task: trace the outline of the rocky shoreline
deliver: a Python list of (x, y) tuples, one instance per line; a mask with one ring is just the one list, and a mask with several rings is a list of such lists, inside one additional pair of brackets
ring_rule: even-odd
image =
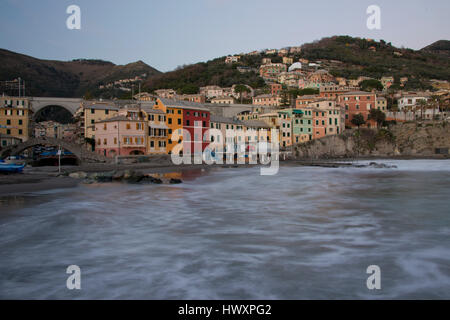
[[(126, 165), (89, 164), (80, 166), (64, 167), (60, 174), (57, 167), (48, 167), (26, 168), (22, 174), (0, 175), (0, 196), (55, 189), (76, 187), (80, 184), (118, 183), (131, 184), (179, 184), (184, 182), (178, 177), (164, 177), (164, 175), (177, 174), (181, 177), (184, 171), (201, 170), (208, 170), (216, 168), (250, 168), (258, 165), (231, 165), (227, 164), (219, 165), (208, 165), (204, 164), (198, 165), (149, 165), (144, 164)], [(373, 157), (345, 158), (314, 160), (303, 160), (291, 159), (280, 162), (280, 166), (298, 166), (332, 168), (352, 168), (394, 169), (397, 167), (383, 163), (384, 160), (411, 160), (428, 159), (432, 160), (443, 159), (442, 157), (430, 157), (394, 156), (373, 159)], [(367, 161), (364, 165), (358, 161)]]
[(172, 178), (168, 178), (166, 179), (155, 176), (155, 174), (147, 174), (132, 170), (126, 170), (124, 171), (116, 171), (106, 172), (92, 173), (88, 173), (81, 171), (68, 174), (70, 178), (82, 180), (82, 184), (104, 183), (113, 182), (120, 182), (132, 184), (178, 184), (182, 183), (182, 179)]

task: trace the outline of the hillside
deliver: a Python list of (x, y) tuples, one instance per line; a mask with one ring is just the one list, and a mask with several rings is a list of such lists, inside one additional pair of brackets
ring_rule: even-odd
[[(152, 91), (157, 89), (172, 88), (182, 93), (197, 93), (200, 87), (208, 85), (217, 85), (223, 87), (230, 87), (234, 84), (246, 84), (256, 88), (263, 88), (266, 82), (257, 74), (263, 58), (270, 58), (273, 63), (282, 62), (282, 57), (275, 54), (242, 55), (238, 63), (225, 64), (225, 56), (204, 62), (180, 67), (170, 72), (162, 73), (140, 61), (121, 66), (103, 60), (85, 60), (81, 59), (67, 62), (60, 61), (42, 60), (5, 50), (0, 49), (0, 80), (11, 80), (20, 77), (26, 81), (27, 94), (38, 96), (54, 96), (79, 97), (88, 93), (93, 96), (106, 98), (121, 97), (132, 94), (111, 84), (118, 80), (127, 79), (146, 74), (143, 79), (143, 90)], [(420, 50), (397, 48), (382, 40), (378, 42), (370, 40), (345, 36), (334, 36), (303, 45), (301, 53), (289, 54), (296, 62), (301, 58), (314, 62), (320, 61), (322, 66), (335, 76), (355, 79), (362, 75), (379, 79), (383, 76), (394, 76), (395, 82), (391, 89), (400, 89), (400, 78), (407, 76), (409, 80), (403, 89), (410, 90), (431, 88), (428, 79), (450, 80), (450, 41), (444, 40), (438, 41)], [(238, 67), (246, 67), (245, 72), (240, 72)], [(99, 89), (99, 85), (106, 85), (105, 89)]]
[(450, 59), (450, 41), (446, 40), (440, 40), (422, 49), (421, 50), (421, 51), (426, 52), (443, 55), (449, 57)]
[[(345, 36), (335, 36), (322, 39), (313, 43), (303, 44), (301, 53), (289, 55), (296, 61), (301, 58), (313, 61), (321, 60), (323, 67), (327, 69), (335, 76), (339, 76), (351, 79), (355, 79), (362, 75), (379, 79), (383, 76), (394, 76), (398, 85), (400, 77), (408, 77), (409, 81), (404, 89), (429, 89), (428, 80), (433, 79), (450, 80), (450, 59), (441, 53), (447, 52), (449, 41), (440, 41), (428, 47), (418, 51), (410, 49), (397, 48), (382, 40), (378, 42), (370, 40)], [(264, 87), (264, 82), (256, 72), (240, 73), (236, 68), (241, 67), (248, 67), (257, 71), (262, 62), (262, 58), (270, 58), (275, 63), (282, 62), (282, 58), (277, 55), (269, 55), (262, 53), (258, 55), (243, 55), (239, 62), (229, 65), (224, 63), (225, 57), (218, 58), (207, 62), (185, 66), (174, 71), (149, 79), (145, 85), (149, 91), (162, 88), (173, 88), (185, 93), (194, 93), (199, 87), (207, 85), (218, 85), (224, 87), (239, 83), (247, 84), (255, 88)]]
[(337, 37), (325, 38), (317, 42), (306, 44), (302, 46), (302, 56), (307, 59), (314, 60), (324, 59), (340, 61), (342, 63), (329, 69), (336, 76), (342, 76), (348, 78), (356, 78), (359, 76), (367, 76), (377, 78), (384, 76), (390, 75), (394, 76), (397, 80), (401, 77), (408, 77), (416, 82), (424, 82), (430, 79), (450, 80), (450, 61), (447, 57), (431, 52), (427, 51), (397, 48), (382, 40), (379, 42), (345, 36), (335, 36)]
[(95, 95), (101, 94), (97, 87), (101, 84), (106, 84), (118, 80), (132, 78), (146, 74), (144, 80), (161, 72), (147, 65), (141, 61), (136, 62), (125, 65), (116, 65), (110, 62), (99, 60), (89, 60), (81, 59), (65, 62), (66, 61), (43, 60), (38, 59), (6, 50), (0, 49), (0, 80), (12, 80), (20, 77), (26, 81), (26, 95), (43, 96), (68, 97), (80, 97), (89, 92)]
[[(152, 91), (158, 89), (172, 88), (186, 94), (198, 92), (199, 87), (210, 85), (217, 85), (223, 87), (230, 87), (234, 84), (247, 84), (254, 88), (258, 88), (264, 86), (264, 81), (254, 70), (246, 73), (240, 73), (237, 69), (238, 64), (228, 65), (224, 63), (225, 57), (221, 57), (204, 63), (200, 63), (184, 66), (176, 70), (159, 75), (149, 79), (146, 84), (146, 89)], [(246, 66), (250, 66), (250, 63), (241, 63), (238, 65)]]

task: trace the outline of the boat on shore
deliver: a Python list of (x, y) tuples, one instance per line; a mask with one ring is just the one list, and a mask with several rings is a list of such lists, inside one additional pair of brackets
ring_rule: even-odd
[(0, 162), (0, 173), (21, 173), (23, 170), (25, 166), (25, 164), (20, 165), (4, 163), (5, 162)]

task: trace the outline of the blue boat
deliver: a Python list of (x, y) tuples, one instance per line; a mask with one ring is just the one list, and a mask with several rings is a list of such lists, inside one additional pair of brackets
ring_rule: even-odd
[(24, 165), (20, 165), (10, 164), (0, 163), (0, 173), (21, 173), (23, 170), (25, 166), (25, 163)]

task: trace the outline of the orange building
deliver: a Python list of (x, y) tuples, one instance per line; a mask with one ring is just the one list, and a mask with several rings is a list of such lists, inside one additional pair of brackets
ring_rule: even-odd
[(178, 143), (182, 141), (183, 117), (183, 112), (181, 107), (177, 107), (172, 104), (174, 103), (168, 103), (168, 100), (164, 99), (157, 99), (154, 109), (162, 110), (166, 115), (166, 120), (165, 118), (167, 128), (166, 147), (166, 153), (171, 154), (173, 147)]

